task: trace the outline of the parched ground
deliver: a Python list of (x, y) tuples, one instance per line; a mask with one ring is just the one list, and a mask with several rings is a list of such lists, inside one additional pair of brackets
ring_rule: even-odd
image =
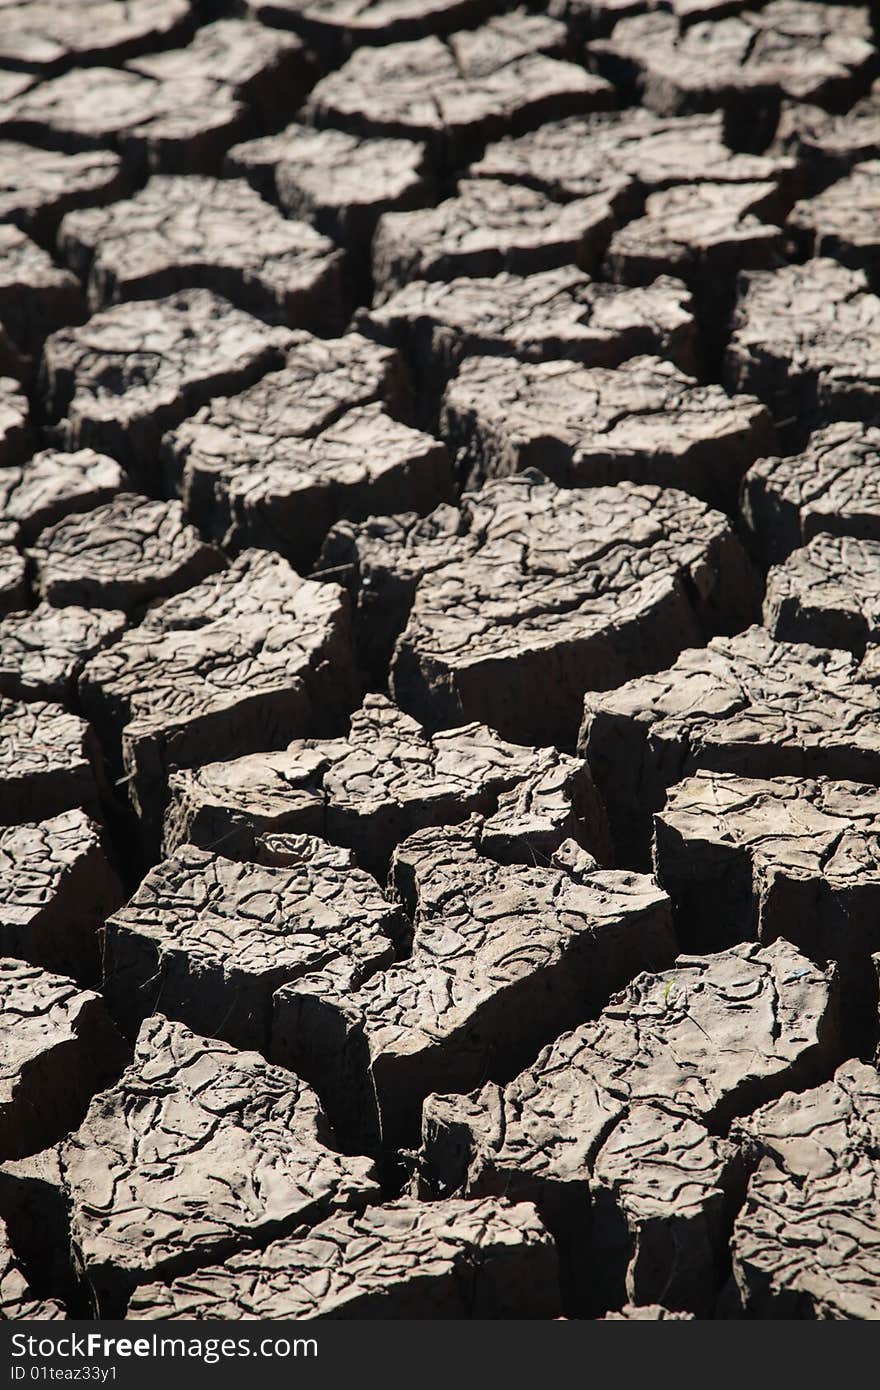
[(880, 1319), (880, 49), (870, 5), (804, 0), (554, 0), (527, 10), (491, 0), (0, 0), (0, 1319)]

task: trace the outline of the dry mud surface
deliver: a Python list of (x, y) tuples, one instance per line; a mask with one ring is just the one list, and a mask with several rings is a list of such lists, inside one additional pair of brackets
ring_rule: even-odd
[(526, 9), (475, 0), (2, 0), (0, 32), (0, 1319), (581, 1318), (623, 1320), (880, 1319), (880, 51), (870, 6), (806, 0), (555, 0)]

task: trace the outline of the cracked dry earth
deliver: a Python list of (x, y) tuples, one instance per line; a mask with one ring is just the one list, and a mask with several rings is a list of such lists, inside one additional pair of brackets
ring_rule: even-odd
[(3, 0), (0, 4), (0, 1318), (880, 1319), (880, 47), (870, 6), (805, 0), (557, 0), (520, 10), (496, 0)]

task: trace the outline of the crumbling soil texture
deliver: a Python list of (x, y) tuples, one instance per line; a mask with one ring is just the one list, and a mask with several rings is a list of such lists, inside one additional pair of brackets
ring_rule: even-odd
[(556, 0), (522, 9), (491, 0), (2, 0), (0, 33), (0, 1319), (880, 1319), (880, 49), (872, 6), (805, 0)]

